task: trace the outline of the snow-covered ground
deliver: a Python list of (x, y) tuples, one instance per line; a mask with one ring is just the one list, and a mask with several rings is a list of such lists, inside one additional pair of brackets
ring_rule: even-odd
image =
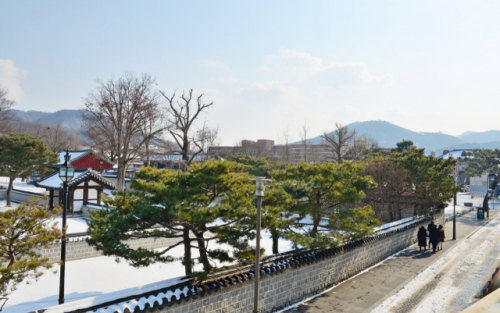
[[(66, 262), (65, 298), (66, 303), (103, 294), (180, 277), (184, 276), (184, 268), (180, 262), (152, 264), (146, 268), (135, 268), (129, 265), (126, 261), (116, 262), (114, 257), (98, 257)], [(18, 285), (18, 289), (8, 296), (8, 300), (1, 313), (10, 313), (31, 312), (35, 310), (57, 305), (59, 285), (59, 266), (55, 265), (52, 270), (46, 270), (44, 275), (39, 278), (37, 282), (25, 283)], [(183, 247), (179, 246), (169, 251), (169, 255), (180, 257), (183, 253)], [(209, 247), (220, 247), (226, 249), (231, 249), (227, 246), (217, 245), (211, 242)], [(198, 257), (197, 250), (192, 249), (193, 257)], [(231, 265), (227, 263), (222, 264), (218, 263), (216, 266)], [(196, 270), (202, 270), (199, 266)]]
[(0, 212), (4, 212), (13, 208), (13, 207), (17, 207), (19, 205), (16, 203), (11, 203), (12, 206), (10, 207), (9, 208), (6, 204), (6, 200), (0, 200)]
[(406, 310), (405, 312), (455, 312), (463, 310), (491, 277), (500, 257), (500, 218), (496, 217), (471, 236), (459, 242), (455, 246), (418, 275), (398, 292), (387, 299), (372, 311), (372, 313), (381, 313), (397, 311), (403, 307), (409, 307), (404, 303), (411, 302), (413, 311)]
[[(68, 217), (67, 220), (67, 234), (82, 233), (86, 233), (88, 227), (86, 222), (87, 220), (86, 218), (76, 217)], [(63, 217), (59, 216), (49, 223), (49, 225), (51, 225), (57, 222), (57, 226), (60, 230), (61, 229), (62, 225), (62, 218)]]

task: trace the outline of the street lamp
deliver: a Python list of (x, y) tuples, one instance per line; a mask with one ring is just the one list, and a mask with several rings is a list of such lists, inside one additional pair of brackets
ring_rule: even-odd
[(254, 303), (254, 308), (253, 312), (258, 313), (259, 284), (260, 276), (260, 243), (261, 221), (261, 215), (262, 197), (264, 196), (265, 186), (265, 182), (271, 182), (271, 179), (265, 179), (265, 177), (260, 177), (256, 176), (254, 180), (256, 184), (255, 187), (255, 195), (257, 198), (257, 208), (256, 231), (256, 246), (255, 269), (254, 274), (255, 272)]
[(66, 250), (66, 214), (68, 207), (68, 183), (74, 176), (74, 167), (69, 163), (70, 157), (69, 152), (70, 151), (66, 150), (65, 161), (59, 168), (59, 176), (63, 183), (63, 216), (62, 229), (61, 252), (60, 279), (59, 294), (59, 299), (58, 303), (63, 305), (64, 301), (64, 288), (65, 272)]

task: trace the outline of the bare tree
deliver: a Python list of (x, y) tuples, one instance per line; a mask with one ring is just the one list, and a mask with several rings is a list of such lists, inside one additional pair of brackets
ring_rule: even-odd
[(70, 132), (64, 129), (61, 122), (52, 125), (43, 123), (17, 122), (14, 128), (14, 132), (28, 135), (40, 139), (48, 146), (50, 151), (57, 153), (65, 149), (69, 149), (73, 150), (78, 148), (81, 144), (79, 136), (75, 132)]
[(210, 150), (213, 146), (218, 146), (220, 143), (218, 136), (218, 131), (219, 131), (218, 127), (211, 130), (205, 122), (202, 127), (196, 132), (196, 136), (194, 142), (198, 148), (202, 150), (203, 160), (207, 160), (212, 156)]
[(144, 123), (141, 129), (141, 135), (144, 139), (144, 148), (146, 160), (146, 166), (150, 167), (150, 144), (151, 140), (156, 136), (161, 135), (164, 130), (168, 128), (167, 121), (167, 114), (168, 110), (161, 105), (158, 92), (153, 92), (151, 95), (151, 106), (147, 112), (141, 112)]
[(377, 184), (377, 187), (365, 191), (366, 197), (362, 200), (364, 204), (372, 206), (377, 218), (382, 220), (391, 222), (403, 218), (402, 211), (409, 208), (409, 206), (406, 194), (408, 174), (404, 169), (390, 162), (379, 159), (366, 165), (364, 171), (359, 175), (370, 175)]
[(153, 88), (155, 81), (150, 75), (145, 74), (139, 77), (126, 72), (122, 77), (116, 79), (112, 78), (106, 82), (98, 81), (98, 86), (84, 101), (84, 108), (87, 112), (82, 116), (86, 128), (85, 134), (92, 144), (102, 152), (106, 152), (115, 156), (118, 167), (117, 172), (117, 190), (124, 191), (126, 164), (136, 158), (144, 143), (163, 131), (161, 128), (149, 133), (145, 137), (142, 131), (150, 118), (154, 115), (157, 105), (157, 97)]
[(304, 124), (300, 126), (299, 131), (300, 139), (302, 146), (302, 156), (303, 162), (307, 162), (311, 160), (308, 159), (310, 147), (310, 143), (308, 143), (308, 127), (306, 122), (304, 122)]
[(288, 127), (286, 127), (284, 131), (281, 133), (280, 138), (280, 145), (277, 147), (278, 151), (278, 157), (280, 162), (288, 163), (292, 163), (293, 160), (292, 155), (292, 150), (291, 145), (292, 141), (293, 141), (291, 132), (290, 132)]
[[(193, 88), (187, 94), (184, 91), (179, 101), (175, 99), (175, 91), (171, 97), (166, 96), (162, 91), (161, 93), (168, 102), (170, 110), (168, 122), (170, 123), (168, 130), (171, 135), (174, 139), (178, 146), (178, 151), (182, 156), (184, 163), (184, 170), (187, 170), (189, 166), (196, 156), (203, 152), (203, 148), (200, 148), (200, 140), (204, 139), (191, 135), (191, 129), (199, 115), (205, 109), (213, 105), (213, 102), (207, 103), (203, 103), (203, 99), (204, 94), (200, 94), (196, 99), (196, 104), (194, 107), (191, 102), (193, 99)], [(196, 146), (196, 150), (190, 150), (191, 146)]]
[(332, 155), (332, 159), (340, 163), (342, 162), (343, 157), (345, 153), (345, 148), (353, 143), (356, 135), (356, 131), (354, 129), (350, 130), (339, 122), (335, 123), (336, 128), (333, 132), (329, 133), (324, 133), (322, 137), (324, 141), (324, 145), (331, 151)]
[(7, 90), (0, 87), (0, 134), (7, 134), (10, 130), (11, 132), (12, 125), (12, 121), (14, 117), (10, 110), (13, 105), (14, 105), (14, 101), (8, 99), (7, 96)]

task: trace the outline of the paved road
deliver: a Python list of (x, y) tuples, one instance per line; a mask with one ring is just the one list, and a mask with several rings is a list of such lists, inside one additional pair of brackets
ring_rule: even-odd
[[(418, 248), (412, 247), (396, 257), (388, 260), (381, 265), (370, 270), (341, 284), (330, 291), (298, 307), (290, 309), (286, 312), (305, 312), (309, 313), (330, 312), (343, 312), (356, 313), (369, 312), (395, 293), (412, 280), (419, 273), (442, 256), (456, 244), (486, 223), (486, 221), (476, 221), (475, 211), (457, 218), (457, 241), (452, 241), (452, 221), (446, 224), (446, 239), (443, 250), (435, 254), (431, 251), (419, 252)], [(491, 210), (490, 217), (500, 212)], [(408, 304), (412, 310), (418, 303)]]

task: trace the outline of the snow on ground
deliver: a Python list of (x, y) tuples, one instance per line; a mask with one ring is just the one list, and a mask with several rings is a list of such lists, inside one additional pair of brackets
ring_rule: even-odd
[[(67, 234), (82, 233), (86, 233), (88, 228), (87, 224), (87, 220), (86, 218), (76, 217), (67, 217)], [(62, 216), (59, 216), (49, 223), (49, 225), (52, 225), (57, 222), (57, 226), (60, 230), (62, 226)]]
[[(471, 277), (487, 271), (478, 271), (477, 265), (481, 266), (489, 255), (488, 250), (495, 245), (500, 234), (500, 228), (499, 219), (497, 216), (470, 237), (457, 243), (454, 247), (419, 274), (410, 282), (395, 294), (387, 299), (372, 311), (372, 313), (382, 313), (394, 311), (405, 301), (427, 286), (434, 280), (442, 276), (438, 283), (438, 286), (431, 291), (425, 299), (420, 299), (420, 305), (415, 308), (414, 312), (445, 312), (448, 308), (450, 304), (461, 290), (461, 285)], [(457, 277), (460, 277), (462, 284), (457, 283)]]
[(11, 207), (7, 207), (6, 204), (6, 200), (0, 200), (0, 212), (4, 212), (9, 210), (13, 208), (18, 206), (18, 204), (17, 203), (13, 203), (12, 201), (11, 205), (12, 205)]
[[(67, 303), (73, 301), (134, 287), (150, 284), (184, 276), (184, 268), (179, 261), (171, 263), (156, 263), (144, 268), (134, 268), (125, 261), (115, 262), (115, 258), (104, 256), (66, 262), (65, 298)], [(44, 275), (39, 278), (37, 282), (32, 281), (28, 284), (18, 284), (18, 289), (8, 296), (9, 299), (1, 313), (11, 313), (28, 312), (53, 306), (58, 304), (59, 276), (57, 264), (50, 270), (46, 270)], [(169, 255), (179, 257), (183, 255), (183, 246), (178, 246), (169, 251)], [(231, 250), (229, 246), (215, 244), (211, 241), (209, 248), (219, 247)], [(193, 257), (199, 257), (197, 250), (192, 250)], [(216, 262), (216, 266), (231, 265), (227, 263), (222, 264)], [(201, 270), (199, 265), (194, 269)]]
[[(40, 188), (36, 187), (33, 185), (25, 183), (14, 183), (13, 186), (13, 188), (18, 190), (25, 191), (42, 194), (47, 194), (47, 192), (45, 188)], [(4, 186), (6, 188), (8, 187), (8, 183), (0, 183), (0, 185)]]

